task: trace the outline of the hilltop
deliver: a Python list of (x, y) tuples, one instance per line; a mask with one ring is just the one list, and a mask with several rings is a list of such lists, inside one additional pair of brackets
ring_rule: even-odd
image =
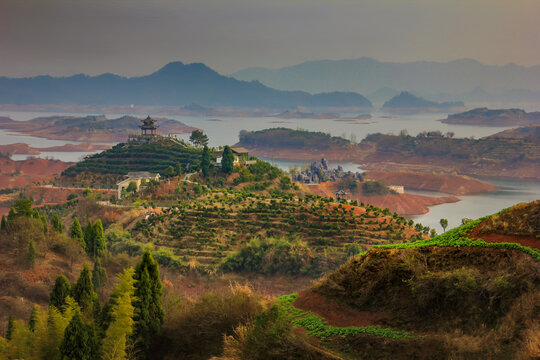
[[(371, 108), (371, 102), (361, 95), (351, 92), (324, 92), (313, 95), (302, 91), (283, 91), (272, 89), (256, 81), (246, 82), (221, 75), (202, 63), (184, 64), (178, 61), (169, 63), (154, 73), (144, 76), (128, 78), (112, 74), (104, 74), (97, 76), (89, 76), (81, 74), (63, 78), (59, 77), (41, 76), (30, 78), (12, 78), (0, 77), (0, 98), (3, 104), (58, 104), (81, 105), (152, 105), (175, 106), (196, 103), (202, 106), (227, 106), (287, 109), (299, 106), (318, 107), (346, 107)], [(52, 87), (56, 91), (49, 91)]]
[(540, 311), (538, 307), (540, 290), (540, 252), (516, 243), (487, 243), (475, 237), (474, 231), (479, 224), (506, 217), (532, 216), (539, 209), (538, 202), (516, 206), (489, 217), (471, 222), (432, 239), (405, 244), (379, 246), (352, 258), (338, 269), (324, 277), (309, 290), (276, 299), (278, 306), (291, 316), (292, 323), (306, 332), (310, 342), (329, 351), (339, 359), (376, 359), (389, 357), (397, 359), (456, 359), (508, 358), (527, 359), (538, 357), (538, 336)]
[(81, 183), (105, 186), (110, 186), (131, 171), (146, 171), (164, 174), (169, 167), (176, 169), (179, 164), (183, 170), (189, 171), (197, 167), (202, 153), (202, 148), (196, 148), (184, 142), (171, 138), (163, 137), (158, 141), (148, 143), (142, 142), (136, 142), (120, 143), (105, 151), (89, 156), (62, 172), (62, 177), (60, 181), (64, 184), (74, 184)]
[(444, 102), (440, 103), (423, 99), (425, 98), (418, 97), (408, 92), (401, 92), (401, 93), (393, 97), (382, 105), (382, 109), (388, 112), (405, 113), (433, 112), (448, 111), (456, 110), (456, 109), (465, 107), (463, 102)]
[[(139, 133), (139, 127), (142, 119), (135, 117), (126, 115), (115, 119), (108, 119), (102, 115), (100, 116), (86, 116), (82, 117), (68, 116), (62, 116), (40, 117), (27, 121), (15, 121), (9, 118), (4, 117), (0, 117), (0, 129), (5, 129), (37, 137), (41, 137), (49, 139), (94, 142), (115, 142), (126, 141), (128, 134)], [(159, 121), (160, 131), (166, 134), (174, 134), (189, 133), (196, 129), (186, 125), (179, 121), (168, 119), (155, 119)]]
[(528, 126), (511, 129), (505, 130), (495, 134), (494, 134), (489, 137), (500, 138), (500, 137), (507, 138), (524, 138), (528, 140), (535, 141), (539, 141), (540, 137), (540, 125), (535, 125), (531, 126)]
[(517, 126), (536, 125), (540, 124), (540, 112), (532, 112), (528, 113), (521, 109), (497, 109), (491, 110), (487, 108), (477, 108), (472, 110), (455, 114), (448, 115), (447, 119), (441, 120), (441, 122), (451, 124), (477, 125), (488, 126)]

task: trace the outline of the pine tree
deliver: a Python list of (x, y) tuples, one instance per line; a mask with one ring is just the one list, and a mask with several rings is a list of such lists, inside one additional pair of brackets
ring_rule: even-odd
[(10, 208), (10, 210), (8, 214), (8, 218), (7, 216), (8, 221), (14, 220), (17, 215), (15, 209), (16, 208), (12, 205)]
[(95, 291), (96, 290), (107, 284), (108, 281), (107, 274), (104, 268), (102, 267), (100, 257), (96, 257), (94, 264), (94, 267), (92, 273), (92, 280), (94, 287)]
[(106, 255), (107, 249), (102, 223), (100, 219), (98, 219), (94, 225), (94, 231), (93, 229), (94, 235), (93, 239), (94, 251), (93, 256), (98, 257)]
[(77, 217), (75, 217), (72, 226), (70, 230), (70, 237), (77, 240), (81, 245), (85, 249), (86, 245), (84, 241), (84, 235), (79, 221)]
[(84, 235), (85, 249), (88, 255), (92, 256), (94, 253), (94, 241), (93, 243), (94, 237), (94, 227), (92, 224), (91, 220), (89, 218), (87, 225), (84, 230)]
[(83, 323), (80, 313), (76, 312), (65, 330), (64, 336), (60, 347), (60, 351), (63, 359), (76, 360), (93, 360), (98, 358), (98, 341), (93, 328), (89, 325)]
[(0, 224), (0, 231), (4, 231), (7, 230), (7, 220), (5, 216), (6, 215), (2, 215), (1, 221)]
[(58, 215), (59, 214), (55, 214), (51, 220), (51, 224), (54, 230), (55, 230), (60, 233), (62, 233), (63, 229), (63, 225)]
[(35, 305), (32, 309), (28, 324), (30, 330), (34, 333), (35, 329), (38, 319), (38, 307), (36, 306)]
[(135, 295), (136, 299), (135, 303), (136, 313), (134, 338), (139, 340), (143, 351), (146, 352), (150, 345), (151, 337), (159, 333), (164, 317), (162, 305), (162, 286), (159, 274), (159, 268), (157, 263), (152, 256), (150, 251), (146, 250), (141, 261), (137, 264), (134, 277), (136, 281), (135, 288)]
[(28, 256), (27, 260), (29, 265), (32, 267), (34, 266), (36, 259), (36, 251), (35, 244), (33, 240), (31, 240), (29, 241), (28, 250)]
[(221, 164), (222, 166), (222, 170), (224, 173), (228, 173), (232, 172), (234, 165), (234, 156), (231, 149), (228, 145), (226, 145), (223, 151)]
[(205, 145), (203, 149), (201, 160), (201, 171), (206, 178), (209, 174), (210, 165), (211, 161), (211, 155), (208, 147)]
[(68, 280), (65, 276), (61, 275), (56, 278), (54, 286), (51, 292), (49, 302), (49, 306), (53, 306), (61, 312), (66, 304), (66, 298), (70, 295), (71, 291), (71, 287)]
[(109, 300), (114, 299), (114, 304), (112, 304), (110, 311), (110, 319), (102, 346), (102, 350), (103, 358), (109, 360), (122, 360), (126, 358), (126, 346), (133, 329), (133, 324), (134, 308), (132, 304), (134, 293), (134, 270), (131, 268), (124, 270), (123, 274), (119, 275), (118, 279), (118, 283)]
[(10, 340), (12, 339), (12, 338), (15, 326), (14, 325), (14, 321), (10, 314), (8, 321), (7, 327), (5, 339)]
[(93, 285), (91, 278), (91, 274), (87, 264), (85, 264), (80, 274), (79, 278), (72, 288), (72, 295), (75, 300), (79, 305), (83, 313), (87, 315), (93, 315), (94, 305), (97, 294), (94, 292)]

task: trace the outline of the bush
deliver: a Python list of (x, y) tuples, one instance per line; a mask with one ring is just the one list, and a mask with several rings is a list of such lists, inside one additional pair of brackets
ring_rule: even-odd
[(311, 251), (305, 243), (295, 240), (289, 241), (282, 238), (269, 238), (261, 239), (255, 238), (239, 250), (229, 255), (222, 264), (222, 270), (230, 272), (237, 271), (256, 272), (268, 275), (279, 273), (291, 274), (310, 273), (313, 269), (313, 262), (314, 258)]
[(255, 294), (247, 286), (232, 285), (228, 290), (218, 293), (213, 292), (205, 294), (197, 302), (177, 302), (165, 315), (165, 320), (160, 334), (155, 344), (154, 358), (163, 358), (176, 359), (180, 358), (205, 359), (222, 353), (224, 336), (233, 334), (234, 329), (241, 325), (249, 322), (263, 310), (263, 303), (261, 298)]
[(385, 195), (389, 193), (390, 191), (386, 185), (382, 182), (378, 181), (367, 181), (362, 184), (362, 190), (364, 195), (376, 196), (379, 195)]

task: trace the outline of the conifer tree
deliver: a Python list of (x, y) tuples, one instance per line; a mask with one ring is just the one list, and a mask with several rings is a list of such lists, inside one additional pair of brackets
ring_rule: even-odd
[(94, 225), (94, 231), (93, 229), (94, 234), (93, 241), (94, 249), (93, 256), (96, 257), (103, 256), (105, 255), (107, 251), (107, 247), (104, 234), (102, 222), (99, 218)]
[(9, 221), (13, 220), (16, 216), (17, 215), (15, 209), (16, 208), (12, 205), (10, 208), (10, 210), (8, 214), (8, 218), (7, 216), (8, 221)]
[(93, 360), (98, 358), (98, 341), (92, 326), (84, 324), (81, 316), (79, 312), (76, 312), (66, 328), (62, 342), (60, 346), (60, 351), (63, 359), (76, 360)]
[(7, 340), (11, 340), (13, 335), (14, 329), (14, 321), (10, 314), (8, 321), (6, 333), (5, 339), (6, 338)]
[(84, 230), (84, 235), (85, 249), (88, 255), (93, 256), (94, 250), (94, 241), (93, 243), (94, 237), (94, 227), (92, 224), (91, 220), (89, 219), (87, 224)]
[(31, 240), (29, 241), (28, 250), (28, 255), (27, 259), (28, 263), (31, 267), (34, 266), (36, 259), (36, 251), (35, 244), (33, 240)]
[(201, 171), (206, 178), (209, 174), (210, 165), (211, 161), (211, 155), (209, 149), (205, 144), (204, 146), (201, 159)]
[(51, 220), (51, 224), (54, 230), (55, 230), (60, 233), (63, 231), (63, 225), (58, 215), (59, 214), (55, 214)]
[(150, 251), (146, 250), (141, 261), (137, 264), (134, 277), (136, 281), (135, 288), (135, 295), (136, 299), (135, 303), (136, 313), (134, 338), (140, 342), (143, 351), (147, 351), (149, 347), (152, 336), (159, 333), (164, 317), (162, 305), (162, 286), (159, 274), (159, 268), (157, 263), (152, 256)]
[(79, 278), (72, 288), (72, 295), (75, 300), (79, 305), (83, 313), (88, 315), (92, 315), (94, 308), (95, 299), (97, 298), (97, 294), (94, 292), (92, 280), (90, 271), (87, 264), (85, 264), (80, 274)]
[(112, 299), (114, 303), (111, 308), (110, 315), (110, 322), (107, 326), (105, 337), (102, 344), (102, 355), (103, 359), (112, 360), (122, 360), (126, 358), (126, 347), (130, 336), (133, 330), (133, 322), (134, 308), (132, 303), (134, 292), (134, 270), (130, 268), (124, 270), (124, 273), (118, 276), (118, 283), (110, 299), (109, 304)]
[(94, 264), (94, 267), (92, 273), (92, 280), (94, 287), (95, 291), (96, 290), (107, 284), (108, 278), (107, 279), (107, 274), (104, 268), (102, 267), (100, 257), (96, 257)]
[(66, 304), (66, 298), (70, 295), (71, 291), (71, 287), (68, 280), (65, 276), (61, 275), (56, 278), (54, 286), (51, 292), (49, 302), (49, 306), (53, 306), (61, 312)]
[(30, 330), (34, 333), (35, 329), (38, 319), (38, 307), (36, 306), (35, 305), (32, 309), (28, 325)]
[(85, 249), (86, 245), (84, 241), (84, 235), (79, 221), (77, 217), (75, 217), (72, 225), (70, 231), (70, 237), (77, 240), (81, 245)]
[(4, 231), (7, 230), (7, 220), (5, 216), (6, 215), (2, 215), (1, 221), (0, 224), (0, 231)]
[(232, 172), (234, 165), (234, 155), (231, 149), (227, 144), (224, 148), (222, 156), (222, 162), (221, 160), (222, 169), (224, 173), (228, 173)]

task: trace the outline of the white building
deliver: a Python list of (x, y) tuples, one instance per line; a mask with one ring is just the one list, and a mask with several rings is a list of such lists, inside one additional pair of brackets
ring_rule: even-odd
[(136, 184), (136, 191), (138, 192), (140, 188), (143, 179), (148, 182), (152, 180), (159, 181), (160, 177), (159, 173), (153, 173), (143, 171), (139, 172), (130, 172), (127, 174), (127, 178), (121, 181), (116, 184), (117, 185), (118, 199), (121, 199), (122, 189), (127, 189), (130, 183), (133, 182)]

